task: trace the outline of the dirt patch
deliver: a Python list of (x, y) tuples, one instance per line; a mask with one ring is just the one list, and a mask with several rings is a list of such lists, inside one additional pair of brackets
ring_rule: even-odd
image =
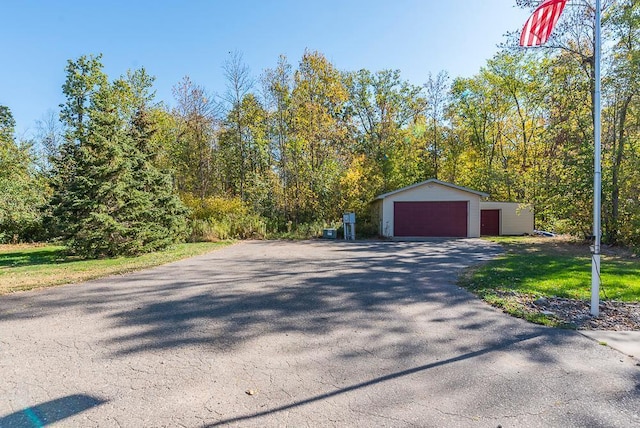
[(496, 293), (502, 297), (517, 303), (526, 312), (530, 314), (538, 314), (555, 319), (570, 328), (585, 330), (630, 331), (640, 331), (640, 303), (634, 303), (614, 301), (601, 301), (599, 308), (599, 317), (592, 317), (590, 309), (590, 303), (582, 300), (554, 297), (548, 298), (544, 297), (540, 298), (520, 293), (503, 291)]
[(41, 247), (49, 245), (45, 243), (22, 243), (20, 244), (0, 244), (0, 253), (7, 252), (12, 252)]

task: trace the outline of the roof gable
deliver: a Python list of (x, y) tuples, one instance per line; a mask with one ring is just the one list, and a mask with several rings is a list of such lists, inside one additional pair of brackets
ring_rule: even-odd
[(481, 192), (464, 187), (459, 186), (449, 183), (445, 182), (435, 179), (428, 179), (428, 180), (421, 182), (393, 191), (377, 196), (374, 200), (381, 200), (389, 196), (404, 192), (410, 190), (429, 184), (437, 184), (454, 189), (465, 192), (470, 193), (482, 197), (486, 197), (490, 196), (487, 193)]

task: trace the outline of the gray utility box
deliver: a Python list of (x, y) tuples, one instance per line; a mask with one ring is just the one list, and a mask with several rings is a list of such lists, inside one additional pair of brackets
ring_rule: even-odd
[(356, 221), (355, 217), (355, 213), (344, 213), (343, 216), (344, 240), (355, 240), (355, 225)]
[(337, 233), (335, 228), (325, 228), (327, 229), (323, 229), (323, 239), (336, 239), (337, 237)]

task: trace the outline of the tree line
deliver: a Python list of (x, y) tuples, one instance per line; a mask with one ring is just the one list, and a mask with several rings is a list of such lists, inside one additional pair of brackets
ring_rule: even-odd
[[(227, 83), (225, 93), (216, 96), (187, 76), (173, 87), (173, 107), (155, 101), (152, 77), (142, 68), (110, 81), (104, 73), (101, 56), (84, 56), (68, 62), (59, 123), (46, 120), (34, 142), (15, 142), (14, 123), (9, 108), (0, 107), (0, 240), (62, 239), (77, 253), (92, 256), (149, 251), (183, 239), (268, 236), (298, 232), (313, 233), (323, 225), (340, 220), (342, 212), (355, 211), (362, 230), (374, 233), (377, 225), (370, 224), (369, 203), (380, 194), (433, 177), (488, 193), (492, 200), (532, 203), (537, 228), (583, 236), (591, 235), (593, 168), (593, 8), (587, 3), (569, 9), (547, 48), (527, 51), (513, 47), (511, 40), (472, 77), (451, 78), (444, 72), (428, 76), (425, 83), (417, 86), (403, 79), (399, 70), (340, 71), (320, 52), (307, 50), (295, 66), (283, 55), (274, 66), (254, 77), (238, 52), (231, 53), (222, 68)], [(603, 242), (640, 247), (640, 165), (638, 92), (640, 88), (640, 4), (631, 0), (605, 2), (603, 31), (606, 41), (603, 87)], [(521, 7), (531, 7), (528, 1), (517, 1)], [(41, 147), (45, 156), (38, 156), (35, 147)]]

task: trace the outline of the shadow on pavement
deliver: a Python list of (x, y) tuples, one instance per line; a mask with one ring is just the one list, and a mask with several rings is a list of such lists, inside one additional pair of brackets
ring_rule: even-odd
[[(465, 268), (488, 260), (500, 253), (500, 248), (484, 241), (441, 241), (431, 242), (247, 242), (187, 260), (136, 273), (112, 277), (61, 289), (17, 294), (0, 299), (0, 322), (64, 319), (56, 328), (70, 328), (70, 321), (83, 320), (66, 337), (71, 347), (76, 336), (89, 337), (87, 347), (96, 347), (95, 362), (111, 361), (124, 365), (153, 356), (148, 365), (176, 356), (166, 367), (190, 368), (195, 363), (207, 381), (233, 381), (231, 387), (215, 386), (217, 392), (244, 394), (244, 380), (235, 380), (232, 369), (217, 374), (218, 364), (232, 364), (237, 354), (253, 364), (251, 383), (270, 385), (274, 400), (262, 406), (235, 408), (203, 420), (214, 425), (256, 423), (259, 418), (282, 413), (339, 397), (347, 399), (350, 392), (365, 393), (383, 385), (393, 391), (394, 383), (412, 383), (419, 393), (428, 385), (430, 394), (422, 395), (423, 402), (470, 389), (482, 392), (466, 396), (460, 406), (473, 409), (483, 406), (489, 410), (506, 402), (512, 409), (553, 413), (557, 401), (572, 401), (553, 389), (575, 381), (577, 392), (585, 391), (595, 370), (580, 364), (580, 369), (555, 368), (562, 359), (592, 349), (592, 344), (573, 332), (549, 329), (506, 316), (455, 285), (456, 278)], [(609, 408), (637, 400), (640, 378), (635, 375), (615, 378), (621, 393)], [(0, 426), (29, 426), (29, 415), (45, 415), (52, 404), (66, 408), (56, 400), (0, 419)], [(576, 426), (599, 426), (608, 418), (590, 413), (572, 402)], [(298, 370), (305, 374), (289, 386), (287, 377), (270, 376), (276, 370)], [(68, 416), (102, 403), (71, 400)], [(376, 398), (375, 409), (391, 404), (387, 396)], [(474, 376), (452, 376), (460, 367), (467, 369)], [(506, 374), (492, 368), (491, 364), (505, 364)], [(587, 363), (605, 368), (606, 358)], [(221, 407), (231, 400), (220, 394)], [(410, 402), (413, 396), (401, 397), (397, 401)], [(547, 403), (544, 395), (551, 393), (553, 403)], [(474, 373), (475, 365), (487, 372)], [(566, 354), (567, 342), (574, 347)], [(424, 385), (422, 377), (434, 381)], [(301, 392), (291, 396), (288, 390)]]
[[(124, 331), (107, 344), (118, 355), (204, 344), (212, 351), (226, 351), (265, 334), (296, 333), (323, 335), (341, 328), (355, 328), (382, 336), (405, 332), (411, 319), (398, 314), (398, 305), (408, 307), (428, 301), (441, 305), (443, 314), (448, 313), (448, 308), (464, 305), (476, 297), (452, 284), (463, 268), (491, 258), (497, 252), (495, 248), (477, 248), (475, 244), (462, 245), (458, 242), (444, 241), (433, 244), (377, 242), (352, 244), (333, 244), (332, 251), (345, 254), (342, 259), (335, 257), (312, 259), (272, 255), (268, 243), (262, 255), (259, 249), (249, 259), (231, 260), (225, 258), (221, 264), (215, 264), (215, 254), (211, 263), (204, 265), (184, 266), (170, 274), (174, 277), (155, 287), (137, 291), (132, 277), (126, 280), (135, 286), (127, 290), (116, 290), (112, 298), (135, 299), (130, 293), (145, 293), (152, 297), (133, 309), (128, 305), (110, 314), (116, 328)], [(463, 310), (463, 319), (457, 314), (453, 315), (460, 324), (460, 329), (475, 330), (488, 326), (478, 322), (477, 309)], [(98, 298), (89, 303), (100, 305)], [(324, 243), (310, 243), (321, 246), (332, 245)], [(374, 325), (371, 320), (384, 320)]]
[(454, 357), (449, 359), (412, 368), (397, 372), (345, 387), (326, 393), (318, 395), (302, 400), (296, 401), (290, 404), (259, 412), (235, 417), (219, 421), (206, 427), (213, 427), (242, 422), (285, 411), (350, 392), (356, 390), (403, 377), (408, 376), (434, 368), (480, 356), (488, 353), (504, 349), (512, 345), (526, 341), (540, 336), (540, 334), (529, 334), (495, 343), (483, 349)]
[(89, 395), (77, 394), (56, 399), (30, 407), (0, 418), (0, 427), (15, 428), (35, 428), (44, 427), (60, 421), (89, 409), (105, 403), (106, 401)]

